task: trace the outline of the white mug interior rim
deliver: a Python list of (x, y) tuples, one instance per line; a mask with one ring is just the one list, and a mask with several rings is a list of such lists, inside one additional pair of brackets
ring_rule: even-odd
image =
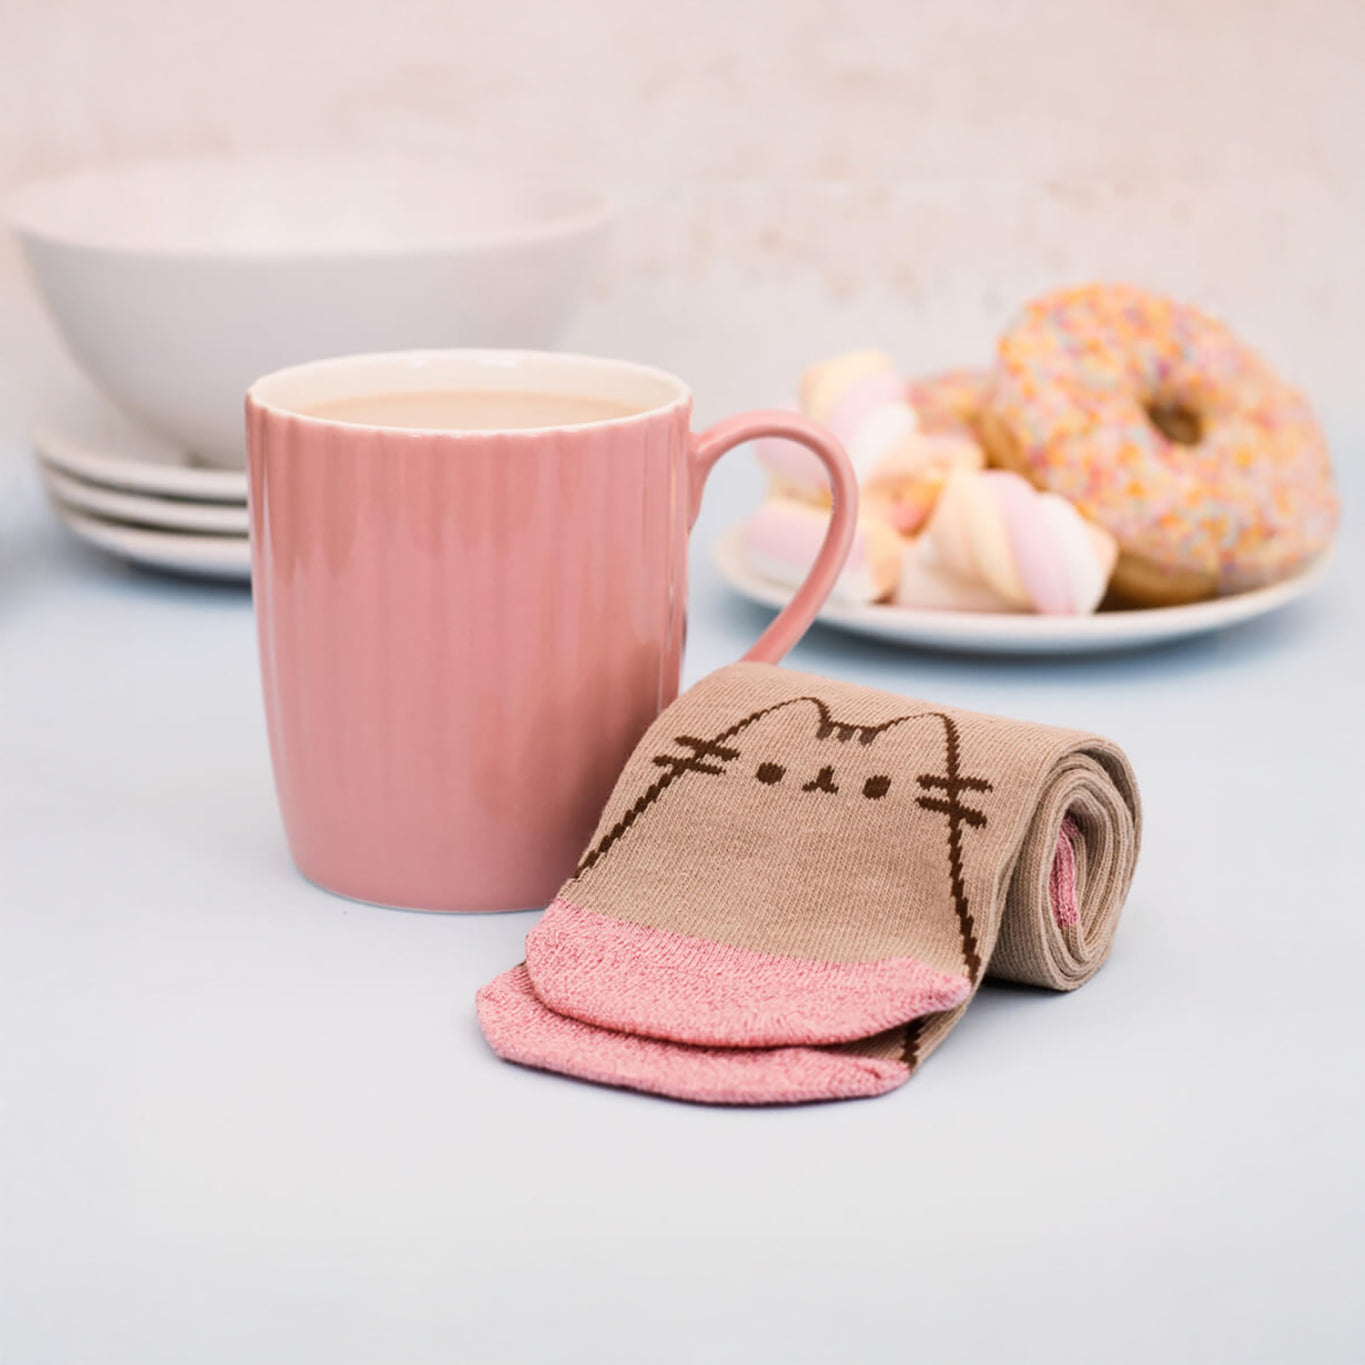
[[(309, 410), (344, 398), (408, 392), (457, 391), (547, 393), (612, 400), (636, 409), (625, 416), (568, 425), (605, 426), (637, 422), (690, 402), (691, 392), (683, 382), (665, 371), (630, 362), (567, 353), (492, 349), (451, 349), (362, 354), (312, 361), (273, 372), (255, 381), (247, 391), (248, 402), (255, 407), (324, 426), (431, 435), (486, 437), (489, 431), (403, 427), (335, 420), (315, 415)], [(555, 425), (514, 429), (519, 432), (558, 429)]]

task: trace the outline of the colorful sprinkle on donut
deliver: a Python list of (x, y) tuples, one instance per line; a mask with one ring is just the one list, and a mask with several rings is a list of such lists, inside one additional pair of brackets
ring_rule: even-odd
[(1129, 596), (1155, 604), (1241, 590), (1289, 576), (1327, 548), (1336, 527), (1338, 507), (1326, 441), (1307, 401), (1221, 323), (1192, 307), (1125, 285), (1093, 285), (1056, 291), (1029, 303), (1000, 342), (995, 382), (982, 424), (992, 460), (1061, 495), (1115, 536), (1122, 552), (1116, 586), (1129, 585)]
[(989, 369), (959, 368), (940, 372), (911, 380), (907, 387), (907, 397), (918, 414), (922, 428), (928, 432), (976, 437), (979, 419), (987, 404), (993, 385), (993, 374)]

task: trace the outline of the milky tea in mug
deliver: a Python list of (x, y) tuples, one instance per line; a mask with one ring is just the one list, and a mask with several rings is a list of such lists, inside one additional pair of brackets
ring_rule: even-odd
[(340, 397), (309, 408), (305, 414), (321, 420), (375, 426), (453, 431), (488, 431), (574, 425), (628, 417), (641, 409), (613, 399), (585, 395), (509, 390), (436, 390), (409, 392), (398, 391)]

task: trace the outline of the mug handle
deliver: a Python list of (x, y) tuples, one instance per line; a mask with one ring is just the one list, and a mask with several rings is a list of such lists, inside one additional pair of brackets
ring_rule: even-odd
[(723, 420), (694, 437), (689, 468), (690, 503), (689, 529), (699, 514), (705, 480), (720, 457), (739, 444), (763, 437), (784, 437), (804, 445), (817, 456), (829, 476), (833, 503), (832, 516), (818, 555), (801, 586), (742, 659), (777, 664), (808, 629), (833, 588), (851, 550), (857, 525), (858, 495), (855, 473), (841, 445), (830, 432), (798, 414), (776, 410), (760, 410)]

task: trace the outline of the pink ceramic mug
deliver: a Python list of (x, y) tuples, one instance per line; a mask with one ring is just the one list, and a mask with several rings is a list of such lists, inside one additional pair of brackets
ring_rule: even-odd
[[(785, 435), (811, 448), (829, 472), (836, 507), (822, 549), (804, 585), (745, 657), (776, 662), (804, 632), (837, 579), (855, 531), (857, 494), (852, 468), (834, 438), (801, 417), (773, 410), (731, 418), (696, 436), (690, 430), (691, 394), (678, 378), (640, 365), (560, 354), (488, 350), (351, 356), (292, 367), (256, 381), (247, 395), (251, 545), (266, 710), (276, 783), (293, 858), (306, 878), (343, 896), (392, 906), (449, 911), (505, 910), (545, 905), (572, 870), (623, 763), (645, 728), (677, 694), (685, 629), (688, 539), (708, 471), (727, 449), (758, 436)], [(628, 405), (630, 415), (572, 425), (488, 431), (430, 430), (360, 424), (307, 415), (318, 406), (356, 396), (455, 390), (571, 395)]]

